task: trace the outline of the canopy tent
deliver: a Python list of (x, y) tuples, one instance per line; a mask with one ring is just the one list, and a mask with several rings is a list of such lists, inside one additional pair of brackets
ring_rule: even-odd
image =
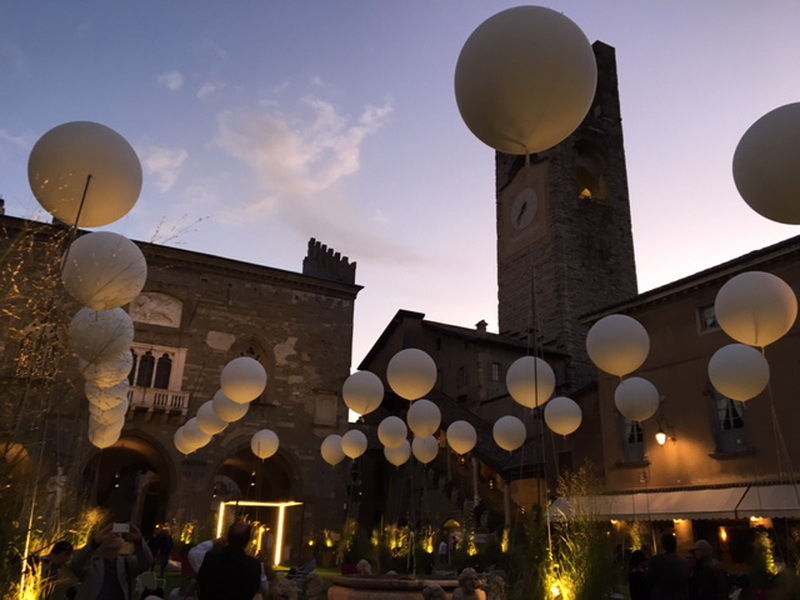
[(777, 518), (781, 517), (800, 518), (800, 484), (780, 484), (779, 485), (753, 486), (748, 488), (737, 508), (738, 518), (754, 517)]

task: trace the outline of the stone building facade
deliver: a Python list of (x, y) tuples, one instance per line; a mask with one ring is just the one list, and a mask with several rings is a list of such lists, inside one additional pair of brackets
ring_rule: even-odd
[[(345, 490), (343, 482), (332, 481), (318, 449), (326, 435), (340, 431), (348, 419), (339, 395), (350, 368), (354, 303), (361, 286), (355, 285), (355, 264), (312, 238), (301, 274), (158, 245), (139, 243), (149, 266), (144, 291), (127, 308), (135, 324), (133, 369), (129, 377), (131, 405), (120, 440), (110, 448), (97, 451), (87, 440), (88, 407), (76, 362), (64, 345), (68, 321), (79, 308), (58, 285), (58, 270), (47, 269), (52, 283), (45, 289), (30, 287), (42, 277), (33, 275), (20, 282), (20, 296), (52, 294), (47, 309), (33, 315), (9, 311), (3, 318), (1, 384), (5, 418), (2, 427), (5, 439), (24, 444), (31, 456), (43, 455), (43, 473), (62, 471), (66, 476), (64, 492), (90, 504), (108, 506), (115, 520), (135, 520), (147, 533), (158, 523), (197, 524), (207, 536), (221, 500), (296, 501), (303, 504), (288, 510), (284, 556), (299, 556), (301, 541), (319, 529), (339, 529)], [(246, 416), (212, 439), (210, 444), (185, 457), (172, 444), (175, 431), (220, 389), (220, 372), (231, 359), (246, 355), (259, 361), (268, 373), (267, 389), (251, 404)], [(3, 245), (7, 255), (26, 238), (23, 265), (30, 272), (56, 260), (67, 241), (64, 228), (2, 216)], [(39, 318), (50, 326), (57, 351), (47, 358), (58, 366), (47, 380), (19, 367), (26, 358), (26, 323)], [(277, 455), (261, 462), (250, 451), (251, 435), (264, 427), (274, 430), (281, 440)], [(274, 527), (277, 511), (274, 507), (240, 509), (267, 527)], [(52, 239), (58, 247), (45, 252)]]

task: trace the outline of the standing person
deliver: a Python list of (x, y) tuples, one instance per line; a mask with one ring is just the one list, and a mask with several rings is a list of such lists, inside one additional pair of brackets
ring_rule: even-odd
[(160, 567), (160, 574), (163, 578), (173, 547), (173, 541), (167, 526), (157, 525), (153, 534), (148, 542), (148, 545), (154, 558), (155, 563)]
[(438, 553), (439, 565), (442, 567), (447, 567), (449, 564), (449, 546), (446, 537), (443, 537), (438, 547)]
[[(147, 545), (143, 543), (141, 532), (134, 524), (128, 523), (128, 532), (115, 532), (111, 523), (95, 534), (90, 543), (76, 552), (71, 564), (71, 568), (80, 581), (75, 600), (132, 600), (134, 578), (151, 567), (152, 555)], [(123, 555), (123, 548), (128, 545), (132, 546), (130, 554)]]
[(650, 596), (647, 581), (647, 558), (645, 554), (642, 550), (636, 550), (631, 553), (629, 564), (628, 582), (630, 595), (630, 600), (648, 600)]
[(695, 567), (690, 581), (694, 597), (698, 600), (727, 600), (729, 596), (728, 589), (727, 575), (723, 566), (716, 558), (710, 543), (702, 539), (695, 542), (694, 549)]
[(206, 553), (197, 576), (199, 600), (251, 600), (259, 590), (261, 579), (261, 566), (258, 560), (246, 554), (245, 549), (251, 537), (251, 527), (246, 523), (241, 521), (232, 524), (227, 531), (227, 545), (220, 551)]
[(665, 552), (650, 559), (647, 579), (651, 600), (689, 600), (689, 584), (690, 572), (688, 564), (677, 553), (677, 542), (673, 533), (666, 533), (661, 536), (661, 545)]

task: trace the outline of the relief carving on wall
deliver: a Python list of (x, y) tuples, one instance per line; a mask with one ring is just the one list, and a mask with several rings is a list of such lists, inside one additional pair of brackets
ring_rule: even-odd
[(132, 319), (138, 322), (169, 327), (178, 328), (181, 322), (183, 303), (179, 300), (171, 296), (155, 292), (143, 292), (131, 302), (129, 312)]

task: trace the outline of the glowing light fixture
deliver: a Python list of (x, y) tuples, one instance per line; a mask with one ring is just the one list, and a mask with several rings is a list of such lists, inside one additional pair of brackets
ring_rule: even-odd
[(659, 428), (655, 435), (656, 442), (660, 445), (658, 446), (664, 446), (667, 440), (667, 435), (660, 426)]
[(304, 503), (295, 501), (279, 502), (245, 501), (229, 501), (225, 502), (220, 502), (218, 512), (216, 537), (221, 537), (223, 532), (224, 520), (224, 516), (227, 506), (262, 507), (278, 507), (278, 519), (276, 531), (273, 564), (276, 566), (280, 564), (282, 557), (282, 551), (284, 536), (285, 511), (287, 507), (299, 506)]

